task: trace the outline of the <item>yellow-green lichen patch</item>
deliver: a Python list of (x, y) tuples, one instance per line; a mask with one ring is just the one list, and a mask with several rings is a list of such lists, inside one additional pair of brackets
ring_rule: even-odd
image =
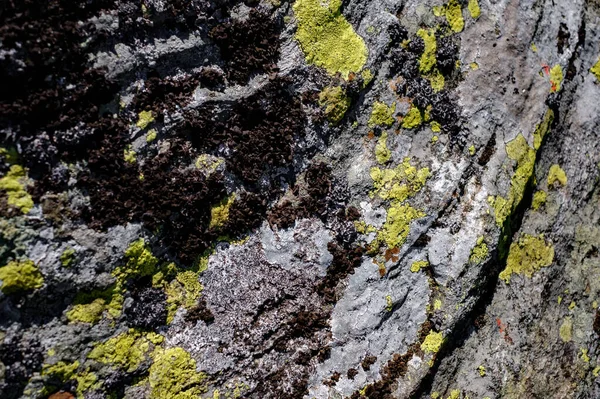
[(152, 111), (141, 111), (138, 116), (138, 120), (135, 125), (141, 129), (145, 129), (148, 125), (154, 121), (154, 117)]
[(331, 123), (336, 124), (342, 120), (351, 103), (351, 99), (346, 94), (344, 89), (338, 85), (334, 87), (326, 87), (319, 95), (319, 105), (325, 108), (325, 114), (327, 118)]
[(215, 172), (220, 165), (224, 164), (224, 158), (217, 157), (207, 154), (202, 154), (197, 157), (195, 163), (195, 167), (201, 170), (205, 175), (209, 175)]
[(481, 14), (480, 6), (479, 5), (478, 0), (469, 0), (468, 7), (470, 14), (473, 19), (477, 19)]
[(77, 398), (80, 399), (84, 398), (84, 394), (87, 390), (100, 388), (103, 383), (99, 382), (96, 374), (89, 371), (89, 369), (81, 372), (77, 372), (80, 365), (79, 360), (72, 363), (67, 363), (60, 361), (52, 365), (44, 364), (42, 370), (42, 375), (64, 382), (75, 380), (77, 382), (76, 389)]
[(149, 276), (155, 273), (159, 260), (152, 253), (146, 244), (143, 238), (141, 238), (133, 242), (132, 242), (125, 252), (126, 264), (123, 266), (118, 266), (112, 273), (117, 280), (120, 287), (127, 279), (133, 276), (137, 276), (141, 277), (145, 276)]
[(382, 102), (376, 101), (373, 105), (372, 112), (368, 122), (369, 127), (381, 126), (385, 126), (389, 127), (393, 124), (395, 120), (393, 116), (395, 112), (396, 106), (395, 102), (390, 106), (388, 106)]
[(16, 148), (12, 147), (7, 148), (1, 147), (0, 148), (0, 157), (4, 158), (5, 162), (11, 165), (13, 165), (17, 163), (19, 157)]
[(0, 268), (0, 279), (2, 282), (0, 289), (3, 293), (8, 294), (30, 291), (42, 287), (44, 282), (43, 276), (34, 262), (30, 260), (20, 262), (16, 261), (12, 261)]
[(530, 45), (531, 50), (535, 53), (537, 53), (538, 49), (535, 43), (532, 42)]
[(425, 213), (412, 207), (408, 204), (395, 204), (393, 203), (387, 211), (386, 220), (381, 229), (378, 233), (377, 238), (377, 243), (385, 243), (390, 248), (400, 247), (407, 239), (410, 228), (410, 223), (415, 219), (420, 218), (425, 216)]
[(373, 75), (370, 69), (366, 69), (361, 72), (361, 75), (363, 79), (363, 88), (369, 85), (373, 78)]
[(566, 186), (568, 180), (565, 172), (559, 165), (555, 164), (550, 167), (548, 175), (547, 182), (549, 187), (553, 187), (556, 182), (562, 186)]
[(459, 399), (460, 395), (460, 390), (456, 389), (455, 389), (451, 391), (449, 396), (445, 399)]
[(537, 210), (546, 203), (547, 198), (547, 194), (544, 190), (540, 190), (536, 192), (535, 192), (533, 196), (532, 203), (532, 208), (533, 210)]
[(424, 51), (420, 58), (419, 63), (419, 69), (422, 74), (427, 74), (432, 70), (436, 63), (436, 57), (437, 45), (434, 30), (432, 29), (424, 29), (422, 28), (417, 31), (417, 35), (423, 39), (424, 43)]
[(446, 11), (445, 15), (449, 25), (453, 31), (457, 33), (462, 31), (464, 28), (464, 21), (462, 13), (461, 5), (459, 0), (450, 0), (446, 7)]
[(132, 372), (138, 369), (142, 362), (148, 358), (148, 354), (156, 343), (162, 342), (163, 337), (154, 333), (149, 333), (150, 339), (135, 330), (130, 330), (95, 346), (93, 350), (88, 354), (88, 358), (104, 364), (108, 364), (122, 369), (128, 372)]
[(598, 81), (600, 81), (600, 58), (596, 63), (590, 70), (591, 73), (595, 76)]
[(551, 92), (556, 92), (560, 90), (563, 79), (563, 72), (562, 68), (560, 64), (556, 64), (555, 66), (551, 68), (550, 73)]
[(149, 143), (153, 142), (157, 137), (157, 130), (155, 129), (150, 129), (147, 133), (146, 138), (146, 142)]
[(437, 353), (440, 349), (442, 345), (444, 340), (443, 338), (443, 334), (440, 332), (431, 331), (425, 338), (421, 346), (421, 350), (427, 353)]
[(436, 135), (434, 135), (431, 139), (431, 143), (434, 144), (438, 142), (439, 141), (439, 137)]
[(420, 271), (420, 270), (429, 266), (429, 262), (424, 260), (419, 260), (421, 261), (416, 261), (411, 264), (410, 271), (414, 273), (416, 273)]
[(375, 167), (370, 170), (370, 175), (373, 181), (374, 189), (371, 195), (378, 195), (381, 199), (402, 202), (420, 190), (425, 184), (430, 175), (430, 170), (426, 167), (420, 169), (410, 163), (410, 158), (406, 157), (396, 168), (382, 169)]
[(222, 201), (211, 209), (211, 218), (209, 228), (214, 229), (222, 227), (227, 221), (229, 217), (229, 211), (234, 202), (235, 198), (234, 193), (232, 195)]
[(386, 299), (386, 310), (387, 312), (391, 312), (393, 308), (393, 300), (391, 296), (392, 295), (387, 295), (385, 299)]
[(103, 298), (98, 298), (90, 303), (82, 304), (77, 304), (72, 307), (66, 314), (67, 319), (71, 322), (78, 322), (85, 323), (94, 324), (101, 320), (104, 311), (106, 307), (106, 302)]
[(474, 145), (471, 145), (468, 149), (469, 155), (473, 156), (474, 154), (475, 156), (476, 150), (476, 149)]
[(560, 327), (559, 331), (559, 335), (563, 342), (570, 342), (572, 338), (573, 323), (571, 317), (566, 317)]
[(484, 366), (482, 365), (480, 365), (477, 369), (481, 377), (484, 377), (486, 374), (486, 370)]
[(342, 0), (331, 0), (324, 2), (317, 0), (296, 0), (293, 9), (298, 25), (295, 37), (303, 51), (307, 62), (323, 68), (332, 75), (339, 73), (346, 79), (350, 72), (360, 72), (367, 60), (367, 48), (364, 41), (354, 30), (351, 24), (345, 18), (340, 11)]
[(34, 205), (31, 195), (28, 194), (25, 188), (27, 179), (27, 175), (25, 169), (19, 165), (12, 165), (6, 175), (0, 179), (0, 190), (6, 191), (8, 205), (18, 208), (23, 214), (27, 214), (32, 209)]
[(182, 306), (188, 309), (196, 305), (198, 299), (203, 289), (203, 287), (198, 278), (198, 274), (191, 271), (185, 271), (177, 274), (176, 278), (166, 287), (167, 301), (167, 309), (168, 313), (167, 318), (167, 322), (170, 323), (173, 319), (178, 308)]
[(520, 274), (528, 277), (532, 277), (534, 273), (543, 267), (547, 267), (553, 262), (554, 256), (554, 249), (551, 243), (547, 243), (543, 236), (534, 236), (525, 234), (520, 237), (518, 241), (511, 244), (506, 264), (506, 268), (498, 276), (508, 284), (512, 274)]
[(471, 263), (478, 264), (486, 259), (488, 255), (488, 247), (484, 240), (484, 236), (478, 237), (475, 247), (471, 251), (469, 260)]
[(124, 150), (124, 160), (129, 163), (133, 165), (136, 161), (136, 152), (133, 150), (131, 145), (128, 145)]
[(389, 161), (391, 157), (391, 153), (387, 146), (387, 142), (388, 136), (387, 132), (384, 131), (381, 135), (379, 139), (375, 148), (375, 153), (377, 162), (381, 164), (385, 164)]
[(498, 226), (502, 226), (507, 217), (512, 214), (514, 210), (521, 201), (527, 185), (533, 174), (536, 155), (536, 151), (530, 147), (522, 134), (519, 134), (516, 138), (507, 144), (506, 149), (509, 158), (513, 160), (517, 161), (516, 169), (512, 177), (508, 194), (506, 198), (499, 196), (492, 200), (491, 202), (495, 210), (495, 218)]
[(534, 149), (537, 151), (540, 147), (542, 143), (545, 136), (550, 129), (552, 123), (554, 119), (554, 112), (550, 109), (548, 109), (545, 114), (542, 122), (536, 126), (533, 136), (534, 138)]
[(438, 92), (442, 90), (444, 88), (445, 82), (445, 78), (437, 68), (434, 68), (432, 72), (425, 77), (429, 80), (429, 81), (432, 88), (434, 92)]
[(157, 348), (152, 355), (154, 361), (149, 370), (150, 399), (195, 399), (207, 391), (206, 380), (206, 375), (196, 371), (196, 361), (182, 348), (175, 347), (166, 349)]
[(71, 248), (67, 248), (61, 254), (59, 259), (62, 266), (67, 268), (71, 266), (72, 266), (73, 263), (75, 259), (75, 250)]
[(406, 129), (411, 129), (420, 126), (423, 120), (420, 110), (416, 106), (412, 105), (411, 106), (408, 112), (404, 117), (402, 121), (402, 127)]
[(430, 129), (431, 127), (432, 132), (437, 133), (441, 132), (441, 127), (440, 123), (436, 121), (432, 121), (430, 124)]

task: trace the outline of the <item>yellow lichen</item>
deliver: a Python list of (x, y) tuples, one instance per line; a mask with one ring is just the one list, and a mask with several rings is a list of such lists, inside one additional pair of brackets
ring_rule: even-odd
[(176, 278), (166, 287), (167, 301), (167, 309), (168, 313), (167, 318), (167, 322), (170, 323), (173, 319), (178, 308), (182, 306), (188, 309), (196, 305), (198, 299), (203, 289), (203, 287), (198, 278), (198, 274), (191, 271), (185, 271), (177, 274)]
[(469, 65), (470, 69), (474, 71), (478, 70), (479, 68), (479, 64), (476, 62), (471, 62)]
[(387, 295), (385, 299), (386, 299), (386, 310), (387, 312), (391, 312), (393, 308), (393, 300), (391, 296), (392, 295)]
[(420, 347), (423, 352), (427, 353), (437, 353), (440, 349), (442, 345), (444, 340), (443, 335), (441, 332), (430, 331), (428, 335), (425, 338), (423, 342)]
[(446, 7), (446, 18), (452, 30), (457, 33), (462, 31), (464, 28), (464, 18), (463, 20), (461, 5), (459, 0), (450, 0)]
[(476, 149), (474, 145), (471, 145), (468, 149), (469, 153), (471, 156), (475, 155), (476, 151)]
[(417, 31), (417, 35), (423, 39), (424, 45), (424, 51), (420, 58), (419, 63), (419, 69), (422, 74), (427, 74), (432, 70), (436, 63), (436, 57), (437, 45), (434, 30), (432, 29), (424, 29), (422, 28)]
[(387, 163), (391, 157), (391, 153), (387, 146), (387, 142), (388, 134), (384, 131), (381, 135), (375, 148), (375, 152), (376, 158), (378, 163), (383, 164)]
[(0, 288), (1, 291), (6, 294), (10, 294), (29, 291), (42, 287), (44, 282), (43, 276), (34, 262), (30, 260), (20, 262), (14, 261), (9, 262), (7, 265), (0, 267), (0, 280), (2, 284)]
[(292, 7), (298, 23), (298, 27), (295, 35), (305, 55), (307, 62), (323, 68), (332, 75), (339, 73), (346, 79), (350, 72), (359, 72), (367, 61), (367, 48), (364, 41), (354, 30), (351, 24), (345, 18), (340, 11), (342, 0), (333, 0), (323, 3), (318, 0), (297, 0)]
[(429, 262), (424, 260), (420, 260), (422, 261), (416, 261), (411, 264), (410, 271), (414, 273), (418, 272), (423, 268), (425, 268), (429, 266)]
[(563, 72), (562, 68), (560, 64), (556, 64), (555, 66), (551, 68), (550, 72), (551, 92), (556, 92), (560, 90), (563, 79)]
[(136, 152), (133, 150), (131, 145), (128, 145), (124, 150), (124, 160), (129, 163), (133, 165), (136, 161)]
[(420, 218), (425, 216), (425, 213), (412, 207), (408, 204), (400, 205), (392, 204), (388, 210), (386, 220), (382, 228), (379, 232), (377, 238), (379, 242), (383, 242), (390, 248), (399, 247), (405, 242), (410, 230), (410, 223), (415, 219)]
[(438, 92), (442, 90), (444, 88), (445, 82), (445, 78), (437, 68), (434, 68), (431, 73), (426, 76), (426, 77), (429, 81), (432, 88), (434, 92)]
[(396, 168), (386, 169), (381, 169), (377, 167), (372, 168), (370, 173), (374, 186), (373, 194), (378, 196), (384, 200), (392, 200), (402, 202), (420, 190), (425, 184), (430, 175), (430, 170), (426, 167), (420, 169), (410, 163), (410, 158), (406, 157)]
[(538, 49), (535, 43), (532, 42), (530, 45), (531, 50), (535, 53), (537, 53)]
[(6, 191), (8, 205), (18, 208), (23, 214), (27, 214), (32, 209), (34, 205), (31, 195), (28, 194), (25, 188), (27, 180), (27, 175), (25, 169), (19, 165), (12, 165), (6, 175), (0, 179), (0, 190)]
[(442, 301), (439, 299), (435, 299), (434, 301), (433, 308), (434, 310), (438, 310), (441, 309), (442, 305)]
[(368, 122), (368, 127), (381, 126), (385, 126), (389, 127), (393, 124), (395, 120), (393, 116), (395, 112), (396, 106), (395, 102), (390, 106), (388, 106), (382, 102), (376, 101), (373, 105), (372, 112)]
[(155, 129), (150, 129), (147, 134), (146, 137), (146, 142), (149, 143), (153, 142), (156, 139), (157, 135), (157, 130)]
[(479, 5), (478, 0), (469, 0), (468, 7), (470, 14), (473, 19), (477, 19), (481, 14), (480, 6)]
[(422, 122), (422, 118), (420, 110), (416, 106), (412, 105), (408, 112), (404, 117), (402, 121), (402, 127), (406, 129), (410, 129), (418, 127)]
[(526, 234), (524, 234), (515, 242), (511, 244), (506, 264), (506, 268), (498, 276), (508, 284), (512, 274), (520, 274), (528, 277), (532, 277), (534, 273), (543, 267), (546, 267), (553, 263), (554, 255), (554, 249), (551, 243), (547, 243), (542, 235), (538, 237)]
[(478, 237), (475, 247), (471, 251), (470, 257), (469, 259), (471, 263), (478, 264), (485, 260), (488, 255), (488, 247), (484, 240), (484, 236)]
[(325, 114), (331, 123), (336, 124), (341, 121), (351, 104), (351, 100), (340, 86), (333, 87), (326, 87), (319, 95), (319, 105), (325, 108)]
[(441, 127), (440, 123), (436, 121), (432, 121), (430, 124), (430, 126), (431, 130), (435, 133), (437, 133), (441, 132)]
[(93, 302), (86, 304), (78, 304), (74, 305), (72, 309), (67, 312), (66, 315), (67, 319), (71, 322), (80, 322), (85, 323), (94, 324), (101, 320), (106, 304), (105, 300), (101, 298), (96, 298)]
[(596, 63), (590, 70), (591, 73), (595, 76), (598, 81), (600, 81), (600, 58)]
[(235, 200), (235, 195), (233, 194), (226, 198), (217, 205), (211, 208), (211, 218), (209, 228), (213, 229), (217, 229), (222, 227), (227, 221), (229, 217), (229, 211)]
[(481, 364), (478, 368), (478, 371), (481, 377), (484, 377), (486, 374), (486, 370), (484, 366), (482, 365)]
[(563, 342), (570, 342), (572, 338), (572, 334), (573, 324), (572, 320), (570, 317), (566, 317), (568, 318), (565, 318), (559, 330), (559, 335)]
[(363, 88), (369, 85), (373, 78), (373, 75), (370, 69), (364, 69), (361, 74), (363, 79)]
[(150, 339), (139, 332), (132, 329), (127, 332), (121, 334), (95, 346), (93, 350), (88, 354), (88, 358), (92, 359), (104, 364), (108, 364), (122, 369), (128, 372), (132, 372), (138, 369), (144, 360), (146, 360), (153, 345), (161, 343), (163, 339), (160, 335), (153, 333), (147, 335), (151, 335)]
[(559, 165), (555, 164), (550, 167), (548, 175), (547, 182), (549, 187), (553, 187), (554, 183), (558, 182), (561, 186), (565, 186), (568, 180), (565, 172)]
[(550, 109), (548, 109), (545, 114), (543, 120), (540, 124), (536, 125), (533, 136), (534, 138), (534, 149), (537, 151), (540, 147), (542, 143), (545, 136), (550, 129), (552, 123), (554, 119), (554, 112)]
[(86, 391), (99, 388), (103, 383), (99, 382), (96, 374), (91, 372), (87, 369), (81, 372), (77, 372), (80, 365), (79, 360), (72, 363), (67, 363), (60, 361), (52, 365), (47, 364), (43, 365), (42, 371), (42, 375), (51, 377), (63, 382), (72, 381), (76, 381), (76, 393), (78, 399), (83, 399)]
[(138, 116), (138, 120), (135, 125), (141, 129), (145, 129), (148, 125), (154, 121), (154, 117), (152, 111), (141, 111)]
[(152, 354), (154, 361), (149, 370), (148, 381), (151, 389), (149, 399), (195, 399), (199, 397), (207, 391), (206, 380), (206, 375), (196, 371), (196, 361), (182, 348), (175, 347), (166, 349), (157, 348)]
[(537, 210), (546, 203), (547, 198), (547, 194), (544, 190), (540, 190), (536, 192), (535, 192), (533, 196), (532, 203), (532, 208), (533, 210)]
[(460, 390), (456, 389), (455, 389), (451, 391), (449, 396), (445, 399), (459, 399), (460, 395)]

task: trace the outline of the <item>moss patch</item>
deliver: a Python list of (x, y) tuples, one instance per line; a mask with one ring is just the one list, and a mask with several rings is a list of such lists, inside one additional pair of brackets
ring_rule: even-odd
[(489, 252), (488, 247), (484, 240), (484, 236), (478, 237), (475, 247), (471, 251), (469, 260), (471, 263), (478, 264), (485, 260), (487, 257)]
[(342, 87), (337, 86), (335, 87), (326, 87), (319, 95), (319, 105), (325, 108), (325, 114), (331, 123), (336, 124), (342, 120), (351, 103), (351, 99), (346, 94)]
[(554, 183), (558, 182), (561, 186), (565, 186), (568, 180), (565, 172), (559, 165), (555, 164), (550, 167), (547, 182), (549, 187), (555, 186)]
[(388, 136), (387, 132), (384, 131), (381, 135), (375, 148), (375, 152), (376, 158), (378, 163), (383, 164), (387, 163), (391, 157), (391, 153), (387, 146), (387, 142)]
[(206, 380), (206, 375), (196, 371), (196, 361), (191, 358), (190, 354), (181, 348), (176, 347), (167, 349), (157, 349), (152, 354), (154, 361), (149, 370), (149, 375), (148, 379), (151, 390), (150, 395), (150, 399), (195, 399), (207, 391)]
[(554, 256), (554, 249), (552, 244), (546, 242), (542, 235), (537, 237), (531, 235), (525, 234), (520, 237), (518, 241), (511, 244), (507, 260), (506, 268), (500, 273), (499, 277), (504, 280), (507, 284), (510, 282), (511, 275), (515, 273), (530, 277), (542, 267), (547, 267), (553, 262)]
[(402, 127), (406, 129), (411, 129), (420, 126), (423, 120), (420, 110), (416, 106), (412, 105), (408, 112), (404, 117), (402, 121)]
[(464, 20), (462, 14), (461, 4), (460, 4), (459, 0), (450, 0), (446, 7), (446, 11), (445, 15), (449, 25), (453, 31), (457, 33), (462, 31), (464, 28)]
[(141, 111), (138, 116), (138, 120), (135, 125), (141, 129), (145, 129), (148, 125), (154, 121), (154, 117), (152, 111)]
[(318, 0), (297, 0), (292, 7), (298, 23), (298, 28), (295, 36), (304, 52), (307, 62), (323, 68), (332, 75), (339, 73), (346, 79), (350, 72), (359, 72), (367, 61), (367, 48), (364, 41), (354, 30), (352, 26), (340, 12), (341, 0), (331, 0), (327, 3), (323, 3)]
[(5, 294), (11, 294), (21, 292), (30, 291), (42, 287), (44, 280), (43, 276), (32, 260), (27, 260), (22, 262), (12, 261), (0, 268), (0, 280), (2, 280), (2, 285), (0, 288)]
[(436, 63), (436, 58), (437, 44), (434, 31), (433, 29), (424, 29), (422, 28), (417, 31), (417, 35), (423, 39), (424, 43), (424, 51), (420, 58), (419, 63), (419, 71), (423, 74), (427, 74), (432, 70)]
[(421, 345), (421, 350), (427, 353), (437, 353), (441, 347), (443, 343), (443, 334), (440, 332), (430, 331), (428, 335), (425, 338)]
[(4, 190), (7, 194), (7, 201), (8, 205), (18, 208), (23, 214), (27, 214), (32, 209), (34, 205), (31, 195), (28, 194), (25, 188), (27, 177), (25, 169), (19, 165), (12, 165), (6, 175), (0, 179), (0, 190)]
[(478, 0), (469, 0), (468, 7), (470, 14), (473, 19), (477, 19), (481, 14), (480, 6), (479, 5)]
[(376, 101), (373, 105), (372, 112), (368, 122), (369, 127), (381, 126), (385, 126), (389, 127), (393, 124), (395, 120), (393, 116), (395, 112), (396, 106), (395, 102), (390, 106), (388, 106), (382, 102)]

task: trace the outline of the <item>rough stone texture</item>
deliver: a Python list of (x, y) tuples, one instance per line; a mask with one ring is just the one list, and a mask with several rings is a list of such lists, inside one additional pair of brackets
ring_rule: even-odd
[[(112, 0), (33, 2), (7, 1), (0, 14), (0, 268), (31, 260), (45, 280), (41, 288), (1, 291), (8, 281), (0, 281), (0, 398), (373, 398), (599, 398), (600, 390), (600, 80), (591, 70), (600, 60), (600, 4), (597, 0), (553, 1), (499, 0), (351, 1), (323, 3), (332, 9), (330, 27), (344, 17), (368, 48), (367, 64), (345, 78), (311, 64), (295, 35), (298, 23), (292, 2), (269, 0), (150, 0), (143, 2)], [(344, 116), (329, 121), (319, 93), (331, 86), (351, 102)], [(113, 362), (88, 358), (94, 346), (127, 336), (136, 344), (113, 349)], [(393, 107), (393, 124), (372, 122), (371, 114), (376, 101)], [(376, 189), (373, 167), (392, 174), (398, 186)], [(525, 253), (532, 273), (520, 271), (513, 250)], [(14, 164), (26, 168), (27, 178), (13, 179), (9, 171)], [(535, 237), (548, 246), (528, 247), (522, 237)], [(564, 171), (567, 179), (547, 179), (557, 165)], [(18, 205), (23, 197), (33, 200), (32, 210)], [(170, 364), (169, 373), (155, 370), (157, 364)], [(135, 243), (143, 243), (137, 256), (131, 254)], [(345, 51), (342, 40), (332, 51)], [(79, 308), (91, 319), (77, 318)], [(533, 265), (532, 258), (552, 260)]]

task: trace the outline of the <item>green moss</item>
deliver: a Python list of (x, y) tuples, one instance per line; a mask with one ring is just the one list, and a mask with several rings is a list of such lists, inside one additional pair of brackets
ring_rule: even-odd
[(484, 240), (484, 236), (478, 237), (475, 247), (471, 251), (469, 260), (471, 263), (478, 264), (485, 260), (488, 255), (488, 247)]
[(211, 209), (211, 218), (209, 228), (213, 229), (217, 229), (222, 227), (227, 221), (229, 217), (229, 211), (234, 202), (235, 198), (234, 193), (232, 195), (222, 201)]
[(131, 145), (128, 145), (124, 150), (124, 160), (129, 163), (131, 164), (135, 164), (136, 162), (136, 152), (133, 150)]
[(431, 130), (435, 133), (437, 133), (441, 132), (441, 125), (438, 123), (440, 122), (432, 121), (430, 124), (430, 126)]
[(375, 148), (375, 152), (376, 158), (378, 163), (383, 164), (387, 163), (391, 157), (391, 153), (387, 146), (387, 142), (388, 136), (387, 132), (384, 131), (381, 135)]
[(196, 305), (198, 299), (203, 289), (203, 287), (198, 278), (198, 274), (191, 271), (185, 271), (177, 274), (176, 278), (170, 283), (166, 289), (167, 299), (167, 308), (168, 312), (167, 321), (169, 324), (173, 319), (178, 308), (182, 306), (188, 309)]
[(127, 332), (121, 334), (95, 346), (93, 350), (88, 354), (88, 358), (104, 364), (108, 364), (128, 372), (132, 372), (138, 369), (144, 360), (148, 358), (149, 353), (155, 344), (161, 343), (163, 339), (160, 335), (153, 333), (148, 334), (150, 338), (132, 329)]
[(71, 248), (68, 248), (64, 250), (59, 259), (63, 267), (71, 267), (75, 259), (75, 250)]
[(595, 76), (598, 81), (600, 81), (600, 58), (596, 63), (590, 70), (591, 73)]
[(154, 117), (152, 111), (141, 111), (138, 116), (138, 120), (135, 125), (141, 129), (145, 129), (148, 125), (154, 121)]
[(106, 302), (103, 298), (98, 298), (90, 303), (84, 304), (77, 304), (73, 306), (71, 310), (66, 313), (67, 319), (71, 322), (78, 322), (85, 323), (94, 324), (101, 320), (104, 311), (106, 307)]
[(437, 353), (440, 349), (444, 341), (443, 336), (441, 332), (430, 331), (426, 337), (421, 345), (421, 350), (427, 353)]
[(149, 143), (153, 142), (157, 137), (157, 130), (155, 129), (150, 129), (147, 133), (146, 138), (146, 142)]
[(376, 101), (373, 105), (372, 112), (368, 122), (368, 127), (381, 126), (385, 126), (389, 127), (393, 124), (395, 120), (393, 116), (395, 112), (396, 106), (395, 101), (389, 108), (385, 103)]
[(36, 265), (30, 260), (20, 262), (12, 261), (0, 268), (0, 279), (2, 283), (0, 290), (6, 294), (10, 294), (34, 290), (43, 286), (44, 280), (43, 276)]
[(560, 327), (559, 331), (559, 335), (563, 342), (569, 342), (572, 340), (572, 336), (573, 324), (572, 320), (570, 317), (566, 317)]
[(533, 210), (538, 210), (541, 206), (545, 204), (547, 199), (547, 194), (544, 190), (540, 190), (536, 192), (533, 194), (532, 205)]
[(437, 45), (434, 30), (432, 29), (424, 29), (422, 28), (417, 31), (417, 35), (423, 39), (424, 43), (424, 51), (420, 58), (419, 65), (419, 69), (422, 74), (427, 74), (432, 70), (436, 63), (436, 57)]
[(561, 186), (565, 186), (566, 185), (568, 180), (566, 174), (562, 168), (559, 165), (555, 164), (551, 166), (549, 170), (547, 182), (549, 187), (553, 186), (555, 182), (558, 182)]
[(549, 131), (554, 119), (554, 112), (550, 109), (548, 109), (545, 114), (542, 123), (538, 124), (535, 129), (533, 134), (534, 138), (534, 149), (537, 151), (540, 147), (546, 134)]
[(317, 0), (297, 0), (292, 7), (298, 23), (298, 27), (295, 35), (305, 55), (307, 62), (323, 68), (331, 75), (339, 73), (346, 79), (350, 72), (359, 72), (367, 61), (367, 48), (364, 41), (354, 30), (352, 26), (341, 13), (340, 8), (342, 4), (341, 0), (330, 0), (327, 4)]
[(164, 349), (158, 348), (153, 353), (154, 361), (149, 370), (149, 376), (148, 378), (151, 390), (149, 399), (195, 399), (207, 391), (206, 380), (206, 375), (196, 371), (196, 362), (184, 349), (176, 347), (174, 348)]
[(530, 277), (542, 267), (547, 267), (553, 262), (554, 256), (554, 249), (552, 245), (546, 242), (542, 235), (538, 237), (526, 234), (520, 237), (518, 241), (511, 244), (506, 264), (506, 268), (500, 273), (499, 277), (504, 280), (507, 284), (510, 282), (511, 275), (515, 273)]
[(408, 204), (392, 204), (387, 211), (386, 220), (381, 229), (378, 233), (377, 238), (378, 242), (387, 244), (385, 245), (390, 248), (400, 247), (407, 239), (410, 228), (410, 224), (413, 220), (426, 216), (423, 212), (414, 208)]
[(551, 68), (550, 72), (551, 92), (556, 92), (560, 90), (563, 79), (563, 72), (562, 68), (560, 64), (556, 64), (555, 66)]
[(429, 81), (434, 92), (438, 92), (442, 90), (444, 88), (445, 84), (445, 79), (444, 77), (437, 68), (434, 68), (432, 72), (425, 77), (429, 80)]
[(420, 272), (419, 271), (423, 268), (425, 268), (429, 266), (429, 262), (424, 260), (420, 260), (422, 261), (417, 261), (413, 262), (410, 268), (410, 271), (414, 273)]
[(331, 123), (336, 124), (342, 120), (351, 103), (351, 99), (346, 94), (344, 89), (339, 86), (334, 87), (326, 87), (319, 95), (319, 105), (325, 108), (325, 114)]
[(473, 19), (477, 19), (481, 14), (480, 6), (479, 5), (478, 0), (469, 0), (468, 7), (470, 14)]
[(384, 200), (391, 200), (397, 202), (402, 202), (412, 196), (422, 188), (425, 184), (430, 175), (429, 167), (419, 169), (410, 163), (410, 158), (406, 157), (396, 168), (386, 169), (382, 169), (375, 167), (371, 169), (370, 174), (373, 181), (374, 189), (371, 195), (377, 195)]
[(461, 5), (459, 0), (450, 0), (447, 5), (446, 10), (446, 18), (452, 30), (457, 33), (462, 31), (464, 28), (464, 18), (463, 20)]
[(27, 214), (32, 209), (34, 205), (32, 198), (27, 192), (25, 188), (27, 177), (25, 169), (19, 165), (12, 165), (6, 175), (0, 179), (0, 190), (4, 190), (7, 195), (7, 201), (8, 205), (18, 208), (23, 214)]
[(402, 127), (406, 129), (410, 129), (418, 127), (423, 121), (420, 110), (416, 106), (412, 105), (408, 112), (404, 117), (402, 121)]
[(536, 155), (536, 151), (529, 146), (521, 133), (516, 138), (507, 144), (506, 149), (509, 158), (517, 162), (516, 170), (511, 180), (509, 192), (506, 198), (499, 196), (492, 202), (495, 209), (495, 218), (498, 226), (502, 226), (507, 217), (511, 215), (521, 201), (527, 185), (533, 174)]

